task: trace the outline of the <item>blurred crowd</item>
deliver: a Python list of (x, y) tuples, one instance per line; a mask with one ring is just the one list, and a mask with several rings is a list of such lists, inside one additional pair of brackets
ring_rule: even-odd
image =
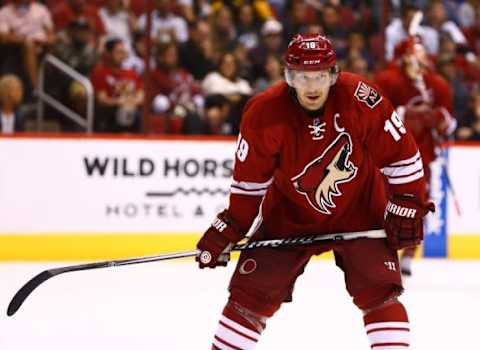
[[(33, 115), (40, 87), (81, 116), (86, 116), (87, 89), (56, 69), (46, 68), (44, 86), (40, 86), (39, 72), (44, 55), (51, 54), (90, 80), (95, 92), (94, 132), (143, 132), (234, 135), (238, 133), (242, 108), (249, 97), (265, 89), (283, 78), (282, 55), (291, 36), (298, 32), (325, 33), (332, 41), (336, 50), (341, 70), (354, 72), (372, 79), (396, 59), (395, 49), (408, 35), (409, 26), (415, 11), (422, 10), (425, 16), (416, 31), (427, 51), (431, 65), (453, 88), (453, 114), (459, 123), (454, 135), (457, 140), (480, 140), (480, 1), (316, 0), (153, 0), (151, 22), (146, 18), (146, 0), (8, 0), (0, 2), (0, 100), (1, 132), (6, 133), (28, 129), (29, 115)], [(77, 124), (50, 108), (44, 113), (57, 122), (60, 131), (82, 131)], [(145, 100), (150, 101), (147, 118), (143, 118)], [(146, 35), (147, 27), (151, 32), (150, 46)], [(150, 72), (148, 80), (143, 79), (146, 71)]]

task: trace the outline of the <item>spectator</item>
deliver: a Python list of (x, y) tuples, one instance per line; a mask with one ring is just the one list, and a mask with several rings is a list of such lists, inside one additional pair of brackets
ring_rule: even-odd
[(21, 113), (19, 111), (18, 107), (23, 98), (23, 86), (20, 79), (14, 75), (9, 74), (1, 77), (0, 80), (0, 130), (2, 134), (8, 134), (20, 131), (24, 131), (24, 120)]
[(337, 57), (340, 59), (345, 58), (347, 53), (347, 44), (348, 34), (347, 29), (344, 22), (340, 20), (339, 13), (339, 8), (335, 6), (326, 4), (328, 5), (324, 5), (321, 14), (321, 21), (325, 35), (329, 37), (333, 44), (337, 53)]
[(272, 85), (282, 80), (283, 78), (283, 70), (282, 63), (276, 55), (269, 55), (266, 60), (264, 69), (263, 69), (265, 73), (265, 77), (261, 77), (256, 80), (254, 87), (255, 93), (258, 93), (266, 89)]
[(351, 31), (348, 37), (348, 44), (346, 58), (351, 61), (356, 59), (360, 57), (362, 60), (366, 61), (367, 69), (371, 69), (373, 66), (373, 60), (366, 45), (366, 41), (364, 36), (361, 32), (355, 31)]
[(316, 22), (316, 18), (311, 14), (315, 15), (315, 11), (310, 8), (306, 1), (300, 0), (288, 0), (285, 8), (285, 12), (284, 19), (282, 20), (284, 27), (284, 42), (289, 42), (291, 38), (295, 33), (299, 33), (306, 32), (305, 29), (307, 26), (313, 22)]
[(344, 70), (350, 72), (360, 75), (366, 78), (370, 79), (370, 73), (368, 69), (368, 63), (366, 59), (362, 56), (357, 53), (351, 53), (346, 60)]
[(427, 12), (428, 25), (432, 27), (440, 35), (443, 33), (447, 33), (457, 45), (466, 45), (467, 41), (462, 31), (456, 23), (450, 20), (448, 20), (447, 13), (443, 0), (434, 0), (429, 3), (428, 7)]
[[(147, 54), (146, 46), (146, 42), (145, 33), (136, 31), (133, 35), (133, 41), (132, 48), (129, 52), (128, 58), (124, 61), (123, 66), (124, 69), (132, 69), (138, 73), (138, 75), (142, 76), (144, 72), (145, 68), (145, 58)], [(153, 60), (151, 56), (151, 65), (153, 68)]]
[(239, 7), (237, 17), (237, 23), (238, 41), (248, 49), (251, 49), (257, 46), (259, 41), (258, 34), (258, 22), (252, 4), (245, 3)]
[[(414, 15), (419, 9), (412, 1), (405, 1), (401, 9), (401, 18), (396, 18), (392, 20), (385, 30), (385, 58), (391, 61), (394, 57), (394, 50), (397, 45), (407, 39), (409, 32), (409, 28)], [(436, 54), (438, 51), (439, 40), (437, 31), (430, 27), (426, 26), (420, 25), (417, 32), (415, 35), (419, 35), (428, 53), (432, 55)]]
[(447, 81), (452, 88), (453, 94), (453, 114), (459, 122), (464, 119), (467, 113), (468, 107), (470, 103), (470, 96), (468, 87), (464, 80), (464, 75), (457, 65), (455, 55), (445, 53), (437, 58), (437, 62), (436, 63), (438, 71)]
[(233, 18), (232, 11), (228, 6), (223, 6), (214, 13), (211, 23), (212, 33), (212, 41), (214, 45), (214, 49), (216, 52), (223, 53), (231, 51), (235, 47), (237, 43), (237, 32)]
[(96, 63), (98, 58), (96, 51), (94, 40), (94, 34), (89, 22), (83, 18), (76, 18), (69, 24), (68, 28), (64, 31), (63, 35), (59, 35), (59, 40), (53, 48), (53, 54), (82, 75), (88, 76)]
[[(168, 42), (172, 40), (179, 42), (186, 42), (188, 39), (188, 29), (186, 20), (183, 18), (174, 14), (170, 5), (170, 0), (155, 0), (155, 10), (152, 15), (152, 21), (151, 32), (152, 38), (158, 42)], [(141, 31), (146, 31), (146, 14), (144, 14), (139, 18), (138, 26)]]
[(203, 106), (203, 98), (200, 93), (200, 87), (196, 85), (192, 75), (184, 69), (179, 67), (178, 49), (176, 42), (171, 42), (157, 45), (157, 67), (152, 73), (152, 95), (154, 96), (152, 108), (155, 114), (160, 114), (172, 111), (176, 107), (180, 107), (189, 112), (199, 112)]
[(239, 101), (242, 95), (251, 95), (253, 91), (249, 83), (238, 76), (236, 58), (230, 53), (226, 53), (221, 57), (218, 70), (208, 74), (202, 82), (202, 89), (205, 95), (217, 94), (221, 94), (225, 96), (233, 102)]
[(96, 92), (97, 109), (95, 121), (96, 123), (95, 127), (96, 131), (109, 132), (120, 132), (124, 131), (135, 132), (140, 131), (141, 122), (140, 117), (141, 108), (144, 98), (142, 83), (139, 76), (135, 71), (122, 68), (122, 65), (128, 54), (126, 46), (120, 39), (114, 38), (106, 41), (103, 61), (96, 65), (91, 75), (91, 80)]
[(107, 0), (105, 6), (99, 10), (99, 15), (105, 29), (107, 37), (116, 37), (121, 39), (131, 47), (132, 45), (132, 29), (134, 29), (136, 25), (136, 19), (133, 13), (129, 12), (125, 9), (123, 0)]
[(235, 135), (238, 133), (239, 125), (239, 119), (235, 118), (232, 109), (230, 101), (224, 95), (215, 94), (207, 97), (205, 101), (204, 113), (203, 115), (195, 114), (190, 114), (184, 119), (183, 128), (183, 133), (186, 134), (221, 135)]
[(248, 81), (239, 77), (238, 72), (238, 66), (232, 53), (226, 53), (221, 58), (219, 64), (218, 71), (214, 71), (208, 74), (202, 82), (202, 89), (205, 96), (220, 94), (227, 98), (231, 104), (230, 119), (236, 121), (231, 123), (235, 128), (232, 131), (232, 133), (238, 133), (238, 129), (244, 104), (253, 92), (253, 90)]
[(104, 35), (105, 29), (99, 16), (97, 7), (89, 3), (85, 0), (59, 0), (56, 6), (52, 6), (51, 10), (56, 30), (59, 31), (66, 29), (73, 20), (77, 18), (85, 18), (90, 22), (91, 28), (93, 28), (95, 35), (97, 39)]
[(211, 28), (209, 23), (203, 20), (199, 20), (190, 26), (190, 36), (188, 41), (180, 45), (179, 49), (180, 55), (181, 65), (193, 75), (196, 80), (202, 80), (207, 74), (215, 69), (215, 54), (213, 50), (213, 44), (211, 38)]
[(271, 55), (281, 58), (284, 48), (282, 39), (283, 27), (281, 23), (273, 18), (269, 20), (265, 21), (261, 29), (261, 40), (259, 46), (250, 51), (249, 56), (251, 63), (252, 61), (254, 75), (258, 77), (262, 76), (265, 77), (266, 73), (264, 70), (267, 57)]
[(16, 0), (11, 3), (4, 5), (0, 10), (0, 41), (1, 45), (0, 62), (2, 62), (2, 69), (3, 73), (16, 73), (28, 77), (27, 81), (33, 89), (36, 89), (38, 84), (38, 66), (39, 54), (46, 48), (54, 43), (55, 38), (53, 25), (50, 13), (46, 7), (36, 1), (26, 0)]
[(456, 131), (456, 136), (457, 140), (469, 140), (480, 141), (480, 92), (476, 88), (472, 93), (469, 111), (463, 119), (459, 120), (459, 125)]

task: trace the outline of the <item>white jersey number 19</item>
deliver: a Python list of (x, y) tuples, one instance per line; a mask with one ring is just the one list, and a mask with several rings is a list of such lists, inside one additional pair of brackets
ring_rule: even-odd
[(393, 111), (391, 117), (385, 121), (384, 130), (385, 132), (389, 132), (395, 141), (399, 141), (401, 137), (401, 135), (406, 133), (406, 129), (403, 124), (396, 111)]

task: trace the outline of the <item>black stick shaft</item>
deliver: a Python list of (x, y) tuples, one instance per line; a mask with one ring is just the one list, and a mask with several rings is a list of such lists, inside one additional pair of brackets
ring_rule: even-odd
[[(141, 257), (98, 262), (60, 267), (46, 270), (40, 273), (27, 282), (14, 296), (8, 306), (7, 313), (8, 316), (15, 314), (26, 299), (38, 286), (47, 280), (57, 275), (70, 272), (136, 264), (196, 256), (200, 253), (199, 249), (181, 252)], [(235, 245), (231, 251), (240, 251), (258, 248), (271, 248), (294, 247), (310, 245), (321, 242), (361, 238), (384, 238), (386, 233), (382, 230), (371, 230), (373, 231), (350, 232), (335, 234), (324, 234), (278, 239), (254, 241)]]

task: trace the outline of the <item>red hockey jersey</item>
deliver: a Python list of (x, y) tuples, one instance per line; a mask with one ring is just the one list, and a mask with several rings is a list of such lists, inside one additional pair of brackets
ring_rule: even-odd
[(257, 214), (261, 203), (262, 231), (269, 237), (291, 237), (313, 233), (317, 234), (355, 231), (382, 228), (386, 201), (385, 176), (392, 192), (416, 194), (421, 198), (425, 190), (422, 162), (413, 137), (407, 132), (389, 101), (360, 76), (348, 73), (340, 73), (338, 80), (331, 89), (322, 114), (313, 117), (306, 114), (294, 97), (285, 82), (278, 83), (250, 100), (244, 110), (236, 154), (230, 198), (229, 211), (245, 234)]
[[(403, 119), (407, 128), (410, 128), (418, 146), (423, 159), (425, 168), (427, 168), (428, 164), (435, 159), (435, 146), (438, 141), (434, 139), (434, 133), (438, 133), (442, 138), (447, 136), (455, 130), (456, 122), (452, 115), (453, 101), (453, 95), (449, 84), (437, 73), (430, 71), (423, 75), (423, 83), (419, 84), (415, 82), (407, 76), (400, 66), (394, 64), (388, 69), (377, 74), (375, 81), (382, 91), (390, 100), (397, 112), (404, 111)], [(430, 106), (429, 110), (423, 111), (415, 112), (415, 107), (420, 105)]]

